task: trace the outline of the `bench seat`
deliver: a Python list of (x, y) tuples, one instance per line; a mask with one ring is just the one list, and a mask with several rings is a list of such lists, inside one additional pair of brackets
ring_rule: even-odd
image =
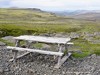
[(7, 46), (7, 49), (15, 50), (22, 51), (26, 51), (39, 53), (43, 54), (54, 55), (61, 56), (65, 53), (59, 52), (47, 51), (36, 49), (23, 48), (17, 47)]

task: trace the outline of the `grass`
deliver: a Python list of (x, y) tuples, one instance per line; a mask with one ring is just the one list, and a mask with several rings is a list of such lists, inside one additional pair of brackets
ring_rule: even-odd
[(88, 42), (88, 41), (81, 38), (77, 39), (73, 40), (73, 41), (75, 45), (75, 46), (79, 46), (81, 51), (82, 51), (82, 53), (78, 53), (78, 52), (73, 53), (73, 56), (77, 58), (83, 58), (89, 55), (93, 54), (100, 55), (100, 44), (93, 44), (90, 42)]
[(83, 23), (85, 24), (80, 26), (82, 26), (82, 30), (79, 32), (90, 32), (88, 33), (99, 32), (100, 30), (100, 24), (99, 26), (100, 22), (98, 25), (98, 22), (93, 22), (95, 23), (91, 22), (87, 22), (89, 23)]
[(46, 25), (12, 25), (7, 24), (3, 25), (0, 25), (0, 31), (2, 31), (1, 36), (3, 36), (7, 35), (5, 36), (9, 35), (16, 36), (26, 34), (31, 34), (38, 33), (36, 34), (45, 33), (53, 33), (66, 32), (64, 33), (69, 32), (75, 32), (81, 29), (78, 25), (78, 27), (67, 25), (51, 25), (53, 24), (49, 25), (48, 24)]
[[(21, 20), (34, 20), (34, 18), (38, 18), (38, 20), (41, 20), (42, 16), (43, 18), (52, 17), (56, 15), (52, 15), (51, 13), (46, 13), (46, 12), (39, 12), (40, 11), (28, 10), (28, 9), (25, 10), (25, 9), (22, 9), (22, 10), (19, 9), (19, 10), (18, 9), (15, 9), (13, 10), (13, 9), (2, 9), (0, 8), (0, 13), (1, 15), (0, 16), (1, 16), (1, 19), (11, 19), (12, 20), (14, 19), (15, 20), (21, 19)], [(9, 14), (8, 14), (9, 13)], [(39, 19), (40, 18), (40, 19)]]
[(74, 52), (72, 55), (73, 57), (78, 58), (83, 58), (91, 54), (88, 52), (84, 52), (80, 53)]
[(37, 43), (33, 45), (35, 48), (41, 49), (42, 47), (42, 43)]

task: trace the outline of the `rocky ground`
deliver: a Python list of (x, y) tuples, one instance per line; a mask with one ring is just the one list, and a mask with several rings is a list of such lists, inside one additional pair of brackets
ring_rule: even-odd
[(57, 62), (56, 58), (55, 61), (53, 57), (54, 56), (47, 55), (43, 55), (35, 53), (30, 53), (30, 54), (19, 59), (15, 62), (10, 62), (8, 61), (12, 58), (13, 54), (12, 51), (8, 50), (10, 51), (6, 51), (5, 52), (6, 48), (2, 46), (0, 46), (0, 75), (100, 75), (100, 56), (96, 56), (95, 54), (89, 56), (83, 59), (77, 59), (72, 57), (67, 60), (59, 69), (55, 69), (54, 66)]

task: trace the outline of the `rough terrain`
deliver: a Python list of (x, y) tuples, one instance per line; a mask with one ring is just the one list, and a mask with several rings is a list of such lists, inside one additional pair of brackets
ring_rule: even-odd
[[(12, 51), (8, 50), (10, 51), (4, 51), (7, 49), (2, 49), (6, 47), (0, 46), (0, 75), (100, 75), (100, 56), (96, 56), (95, 54), (89, 56), (83, 59), (77, 59), (72, 57), (69, 59), (58, 69), (53, 68), (56, 63), (57, 60), (55, 60), (54, 61), (53, 56), (45, 55), (43, 55), (35, 53), (36, 54), (32, 53), (22, 58), (17, 60), (16, 62), (9, 62), (9, 59), (11, 59), (13, 55)], [(1, 44), (3, 44), (2, 42)]]

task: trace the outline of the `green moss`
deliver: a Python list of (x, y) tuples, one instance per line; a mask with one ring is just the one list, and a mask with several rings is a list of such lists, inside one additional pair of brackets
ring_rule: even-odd
[(5, 36), (9, 35), (16, 36), (28, 34), (41, 33), (49, 33), (47, 32), (52, 33), (66, 32), (75, 32), (79, 30), (80, 30), (80, 28), (74, 27), (72, 27), (68, 25), (50, 25), (48, 24), (44, 25), (46, 24), (42, 25), (37, 25), (39, 24), (35, 25), (20, 25), (12, 24), (14, 25), (7, 24), (4, 24), (0, 25), (0, 31), (3, 33), (0, 33), (1, 35), (0, 36)]
[(79, 53), (76, 52), (72, 54), (73, 57), (78, 58), (83, 58), (91, 54), (89, 52), (85, 52)]
[(42, 43), (37, 43), (33, 45), (34, 47), (39, 49), (42, 48)]
[(82, 56), (87, 56), (89, 54), (95, 54), (100, 55), (100, 44), (92, 44), (92, 43), (87, 41), (87, 40), (80, 38), (78, 39), (73, 40), (75, 46), (81, 47), (80, 48), (80, 50), (84, 53), (80, 54), (76, 53), (72, 56), (79, 57), (77, 56), (81, 57), (80, 56), (84, 57)]
[(94, 49), (94, 54), (99, 55), (100, 55), (100, 48), (95, 50)]

